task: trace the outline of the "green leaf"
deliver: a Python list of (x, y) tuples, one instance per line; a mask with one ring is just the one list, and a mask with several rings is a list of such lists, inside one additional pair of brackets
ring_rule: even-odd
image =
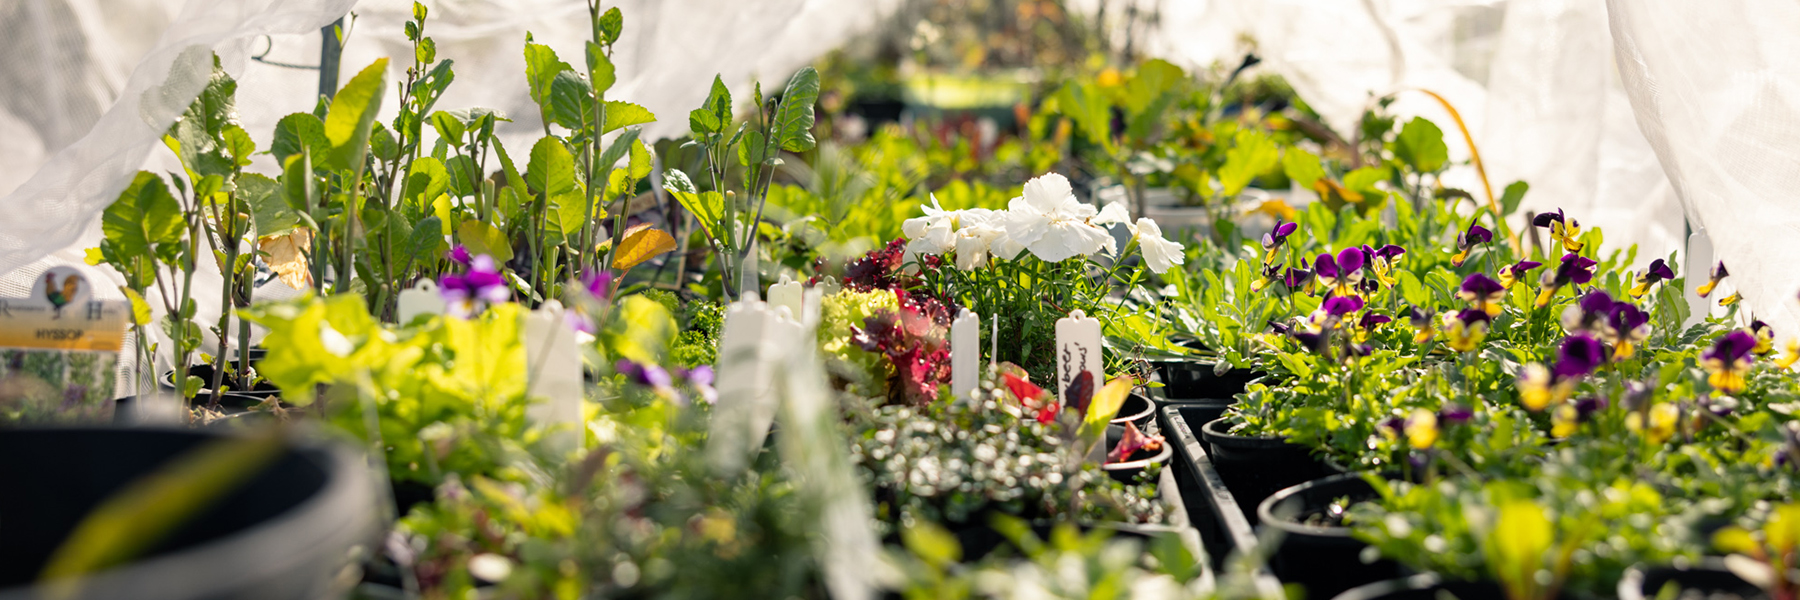
[(902, 541), (907, 550), (934, 567), (944, 568), (957, 562), (961, 557), (961, 547), (955, 536), (929, 520), (919, 519), (911, 526), (905, 527), (902, 531)]
[(785, 89), (773, 125), (772, 134), (777, 147), (792, 152), (808, 151), (817, 145), (811, 131), (815, 121), (814, 107), (820, 92), (819, 75), (815, 69), (809, 66), (802, 69), (791, 78)]
[(1500, 205), (1503, 217), (1512, 215), (1518, 208), (1524, 196), (1529, 190), (1529, 184), (1524, 181), (1516, 181), (1506, 187), (1500, 200)]
[(1543, 566), (1544, 556), (1551, 548), (1553, 541), (1552, 524), (1541, 507), (1528, 500), (1513, 500), (1501, 506), (1492, 529), (1488, 534), (1487, 549), (1496, 577), (1511, 593), (1512, 597), (1534, 597), (1530, 595), (1520, 595), (1536, 585), (1535, 574)]
[(450, 184), (448, 171), (442, 162), (432, 157), (421, 157), (411, 163), (410, 168), (411, 172), (406, 174), (401, 196), (404, 205), (421, 213), (426, 210), (430, 202), (449, 189)]
[[(1354, 170), (1344, 176), (1343, 182), (1345, 188), (1365, 194), (1379, 195), (1383, 193), (1375, 184), (1387, 180), (1391, 174), (1388, 167), (1384, 165), (1377, 165)], [(1364, 204), (1369, 203), (1366, 198)]]
[(744, 132), (744, 140), (738, 147), (738, 155), (740, 164), (745, 166), (760, 165), (767, 158), (765, 154), (766, 147), (762, 133), (754, 130)]
[(622, 13), (618, 7), (612, 7), (600, 16), (596, 25), (601, 43), (611, 45), (617, 41), (622, 32), (623, 22)]
[(602, 48), (590, 41), (586, 46), (586, 55), (589, 77), (592, 88), (602, 93), (610, 89), (616, 82), (615, 67)]
[(263, 175), (252, 173), (247, 173), (239, 176), (237, 183), (237, 194), (250, 208), (255, 231), (257, 237), (265, 237), (280, 234), (299, 227), (302, 221), (287, 202), (280, 183)]
[(1071, 80), (1064, 85), (1055, 98), (1061, 112), (1071, 118), (1078, 132), (1091, 142), (1101, 145), (1106, 150), (1110, 152), (1113, 145), (1111, 134), (1111, 103), (1101, 91), (1091, 83), (1079, 82)]
[(476, 220), (464, 220), (458, 228), (457, 235), (458, 241), (465, 246), (472, 255), (487, 255), (493, 258), (496, 263), (504, 263), (513, 257), (513, 251), (503, 232), (493, 225)]
[(325, 135), (324, 124), (318, 117), (307, 113), (293, 113), (281, 119), (275, 129), (272, 142), (268, 152), (284, 165), (289, 157), (300, 153), (303, 146), (311, 151), (313, 156), (318, 157), (326, 156), (331, 147), (330, 142)]
[(1284, 150), (1283, 161), (1284, 172), (1293, 183), (1305, 189), (1311, 189), (1314, 183), (1325, 176), (1325, 172), (1318, 156), (1304, 149), (1294, 146), (1290, 146)]
[(642, 363), (661, 364), (669, 340), (673, 339), (676, 332), (676, 324), (671, 314), (662, 304), (641, 294), (625, 296), (614, 310), (619, 311), (600, 334), (605, 348), (609, 348), (620, 357)]
[(458, 146), (462, 145), (467, 126), (466, 120), (454, 113), (440, 110), (429, 115), (428, 120), (441, 139)]
[(400, 149), (398, 142), (385, 126), (377, 120), (372, 126), (369, 142), (371, 152), (376, 160), (385, 163), (391, 163), (399, 157)]
[(1280, 157), (1276, 145), (1266, 134), (1250, 129), (1238, 130), (1234, 138), (1234, 146), (1226, 153), (1226, 161), (1218, 172), (1223, 195), (1229, 198), (1237, 196), (1258, 176), (1274, 167)]
[(421, 64), (429, 64), (435, 62), (436, 56), (435, 41), (429, 37), (419, 40), (418, 46), (415, 52), (415, 59)]
[(1393, 151), (1396, 157), (1410, 166), (1418, 173), (1433, 173), (1442, 169), (1448, 160), (1447, 149), (1441, 129), (1430, 121), (1422, 117), (1416, 117), (1405, 124), (1393, 144)]
[(103, 215), (103, 234), (119, 248), (131, 254), (147, 253), (151, 245), (177, 242), (181, 239), (183, 231), (182, 211), (178, 202), (171, 194), (161, 178), (146, 171), (140, 171), (133, 180)]
[(575, 180), (573, 156), (558, 138), (547, 136), (540, 139), (533, 147), (528, 163), (525, 178), (528, 186), (543, 197), (556, 212), (555, 224), (565, 238), (572, 236), (584, 226), (588, 217), (588, 207), (585, 194)]
[(564, 71), (557, 74), (552, 83), (551, 100), (553, 122), (573, 130), (587, 130), (593, 128), (596, 123), (595, 106), (593, 99), (593, 89), (588, 82), (572, 71)]
[(444, 231), (442, 223), (436, 216), (427, 216), (414, 224), (406, 246), (407, 254), (414, 261), (422, 259), (428, 260), (441, 254), (444, 250)]
[(251, 157), (256, 151), (255, 143), (243, 128), (234, 123), (226, 126), (223, 132), (224, 151), (233, 159), (235, 166), (240, 167), (251, 165)]
[(334, 98), (324, 123), (326, 137), (331, 147), (324, 164), (334, 169), (347, 171), (360, 169), (368, 147), (368, 138), (385, 93), (388, 58), (381, 58), (362, 70), (341, 89)]
[(720, 78), (716, 75), (709, 94), (701, 108), (690, 112), (690, 128), (697, 136), (709, 133), (722, 133), (724, 129), (732, 120), (732, 105), (731, 94)]
[(655, 115), (643, 107), (635, 104), (619, 101), (606, 101), (605, 106), (605, 125), (601, 132), (602, 134), (611, 132), (627, 126), (652, 122), (656, 120)]
[(684, 208), (695, 216), (706, 235), (716, 243), (722, 239), (719, 234), (722, 228), (720, 221), (724, 213), (724, 197), (716, 191), (709, 191), (702, 194), (697, 192), (696, 188), (686, 174), (680, 170), (668, 169), (663, 172), (663, 188), (680, 203)]
[(548, 111), (549, 107), (549, 99), (556, 74), (572, 69), (572, 67), (558, 58), (556, 52), (548, 46), (527, 42), (524, 51), (526, 66), (526, 75), (532, 100)]

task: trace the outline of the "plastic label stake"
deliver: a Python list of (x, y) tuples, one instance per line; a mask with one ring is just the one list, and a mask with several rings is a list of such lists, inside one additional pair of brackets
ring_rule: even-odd
[(980, 318), (978, 314), (963, 307), (951, 325), (952, 392), (956, 398), (966, 398), (978, 387), (979, 377), (979, 338)]
[(1080, 310), (1074, 310), (1068, 317), (1056, 321), (1055, 329), (1058, 397), (1066, 402), (1068, 397), (1067, 391), (1070, 384), (1084, 371), (1091, 372), (1095, 390), (1104, 382), (1102, 351), (1101, 325), (1098, 320), (1087, 316)]
[(447, 305), (439, 292), (437, 284), (428, 277), (416, 283), (412, 288), (401, 291), (397, 299), (397, 317), (400, 324), (407, 324), (416, 316), (421, 314), (440, 315), (446, 311)]
[(769, 286), (768, 295), (768, 303), (771, 308), (785, 307), (789, 309), (789, 314), (793, 319), (798, 320), (802, 314), (804, 288), (800, 282), (793, 281), (786, 275), (782, 275), (780, 281)]
[(586, 437), (580, 429), (582, 421), (583, 386), (581, 356), (576, 343), (576, 332), (565, 322), (563, 306), (557, 300), (548, 300), (543, 306), (527, 315), (525, 326), (526, 362), (529, 382), (527, 394), (535, 400), (527, 409), (527, 417), (534, 423), (554, 426), (553, 444), (565, 451), (578, 448)]
[(11, 387), (9, 409), (20, 419), (31, 422), (111, 421), (114, 403), (115, 369), (132, 311), (128, 302), (95, 300), (91, 283), (74, 267), (54, 266), (39, 276), (27, 298), (0, 298), (0, 362)]

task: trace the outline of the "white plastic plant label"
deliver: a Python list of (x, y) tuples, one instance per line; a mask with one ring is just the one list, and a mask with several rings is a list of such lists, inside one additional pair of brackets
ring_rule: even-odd
[(718, 397), (709, 431), (708, 459), (718, 474), (728, 475), (740, 472), (763, 444), (780, 403), (775, 390), (776, 378), (791, 354), (807, 342), (802, 324), (787, 313), (757, 299), (753, 293), (728, 307), (720, 338), (716, 376)]
[(792, 281), (788, 276), (783, 275), (779, 282), (770, 285), (768, 292), (768, 303), (772, 309), (787, 307), (790, 315), (796, 320), (800, 320), (802, 313), (804, 288), (800, 282)]
[(416, 316), (421, 314), (440, 315), (446, 311), (447, 304), (440, 294), (437, 284), (429, 278), (422, 279), (411, 288), (401, 291), (397, 299), (397, 321), (402, 324), (408, 323)]
[(1058, 397), (1067, 401), (1069, 385), (1084, 371), (1091, 372), (1095, 389), (1104, 382), (1101, 328), (1099, 320), (1086, 316), (1082, 310), (1075, 310), (1067, 317), (1056, 321), (1055, 333)]
[(525, 338), (528, 379), (527, 395), (535, 400), (527, 409), (527, 417), (535, 423), (556, 426), (555, 441), (564, 450), (572, 450), (580, 445), (585, 436), (581, 434), (583, 389), (581, 354), (576, 343), (576, 332), (565, 322), (564, 307), (554, 299), (526, 316)]
[(951, 330), (952, 394), (958, 398), (966, 398), (978, 387), (980, 348), (979, 340), (980, 318), (978, 314), (964, 307), (952, 323)]

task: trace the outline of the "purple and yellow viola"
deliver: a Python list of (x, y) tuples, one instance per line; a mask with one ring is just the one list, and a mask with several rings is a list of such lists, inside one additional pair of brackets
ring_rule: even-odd
[(1498, 270), (1498, 280), (1505, 288), (1510, 288), (1517, 282), (1522, 280), (1527, 272), (1542, 265), (1542, 263), (1528, 260), (1522, 260), (1514, 264), (1503, 266)]
[(1580, 241), (1581, 229), (1578, 221), (1566, 217), (1563, 210), (1559, 208), (1554, 212), (1539, 213), (1533, 220), (1533, 226), (1538, 227), (1548, 228), (1553, 239), (1561, 244), (1566, 252), (1573, 253), (1581, 252), (1585, 244)]
[(1503, 310), (1502, 302), (1507, 291), (1505, 286), (1484, 274), (1479, 272), (1469, 275), (1459, 287), (1458, 297), (1470, 303), (1473, 307), (1481, 310), (1491, 317), (1499, 315)]
[(1633, 298), (1640, 298), (1647, 294), (1653, 286), (1663, 281), (1672, 280), (1675, 276), (1674, 272), (1664, 259), (1656, 259), (1651, 263), (1643, 274), (1638, 275), (1634, 286), (1629, 292)]
[(1491, 231), (1472, 220), (1467, 229), (1458, 236), (1457, 245), (1458, 251), (1452, 258), (1452, 264), (1458, 267), (1462, 266), (1470, 256), (1473, 250), (1482, 244), (1491, 243), (1493, 235)]
[(1340, 296), (1357, 295), (1358, 285), (1363, 277), (1362, 271), (1367, 262), (1367, 257), (1362, 248), (1352, 247), (1340, 251), (1335, 257), (1329, 253), (1322, 253), (1315, 259), (1313, 273), (1320, 285), (1324, 287), (1328, 296)]
[(1574, 253), (1570, 253), (1563, 256), (1556, 270), (1545, 272), (1540, 283), (1540, 290), (1534, 306), (1541, 308), (1548, 305), (1557, 291), (1570, 284), (1582, 285), (1592, 280), (1598, 262)]
[(1736, 329), (1718, 338), (1712, 347), (1701, 354), (1701, 365), (1709, 374), (1708, 383), (1717, 391), (1727, 394), (1733, 394), (1741, 392), (1747, 387), (1746, 376), (1755, 359), (1754, 350), (1757, 344), (1755, 335), (1741, 329)]

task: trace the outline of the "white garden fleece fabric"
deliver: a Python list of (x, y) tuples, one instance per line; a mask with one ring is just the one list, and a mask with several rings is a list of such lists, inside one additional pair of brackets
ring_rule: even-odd
[[(1800, 113), (1800, 7), (1774, 0), (1188, 0), (1068, 0), (1076, 10), (1118, 17), (1127, 5), (1160, 10), (1160, 21), (1139, 46), (1187, 67), (1236, 63), (1251, 38), (1265, 68), (1284, 75), (1336, 130), (1347, 129), (1373, 97), (1396, 93), (1395, 112), (1429, 117), (1446, 131), (1454, 159), (1469, 156), (1448, 116), (1417, 88), (1433, 90), (1454, 102), (1471, 129), (1495, 188), (1523, 178), (1532, 184), (1525, 206), (1537, 210), (1565, 209), (1585, 225), (1605, 227), (1610, 248), (1640, 243), (1639, 265), (1684, 247), (1688, 229), (1709, 234), (1714, 253), (1732, 272), (1727, 291), (1742, 291), (1747, 306), (1786, 338), (1800, 329), (1799, 278), (1788, 272), (1800, 257), (1800, 204), (1793, 200)], [(281, 115), (311, 109), (318, 75), (252, 60), (308, 65), (317, 63), (319, 28), (354, 10), (342, 69), (346, 78), (379, 56), (405, 56), (401, 31), (411, 0), (20, 0), (0, 4), (0, 195), (0, 294), (20, 294), (49, 265), (79, 262), (80, 249), (94, 244), (100, 214), (138, 168), (174, 169), (157, 138), (204, 85), (207, 52), (217, 52), (240, 84), (239, 119), (263, 147)], [(679, 135), (716, 72), (736, 91), (754, 80), (774, 81), (881, 21), (900, 0), (618, 0), (627, 18), (615, 95), (644, 105), (663, 118), (643, 132), (651, 138)], [(577, 55), (586, 34), (585, 3), (579, 0), (432, 0), (427, 34), (437, 39), (440, 57), (456, 60), (457, 80), (439, 106), (497, 108), (515, 120), (500, 129), (503, 144), (524, 149), (541, 129), (523, 86), (521, 44), (527, 31), (566, 55)], [(1479, 191), (1472, 168), (1462, 167), (1445, 177), (1453, 185)]]

